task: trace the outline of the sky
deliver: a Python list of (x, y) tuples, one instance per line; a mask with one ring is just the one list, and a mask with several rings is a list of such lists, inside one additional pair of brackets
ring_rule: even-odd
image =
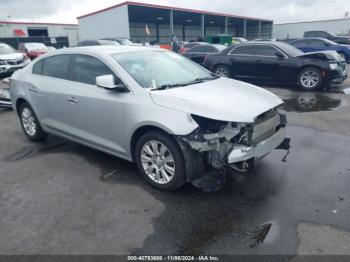
[[(329, 19), (341, 18), (345, 17), (345, 13), (350, 11), (350, 0), (243, 0), (190, 0), (137, 0), (137, 2), (141, 2), (202, 10), (216, 12), (228, 13), (238, 15), (256, 17), (274, 20), (275, 23), (280, 23)], [(26, 0), (0, 0), (0, 20), (18, 20), (38, 22), (77, 23), (76, 17), (91, 12), (123, 2), (122, 0)]]

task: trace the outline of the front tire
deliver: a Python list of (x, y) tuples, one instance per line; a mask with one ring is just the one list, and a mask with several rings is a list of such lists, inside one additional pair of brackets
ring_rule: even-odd
[(29, 104), (25, 102), (21, 104), (19, 111), (20, 122), (24, 132), (29, 139), (33, 141), (42, 141), (46, 139), (47, 138), (47, 134), (43, 131), (35, 114), (33, 110), (29, 105)]
[(300, 73), (298, 77), (298, 85), (302, 88), (306, 90), (314, 90), (319, 89), (322, 85), (323, 79), (321, 73), (321, 72), (318, 68), (314, 67), (306, 67), (308, 68), (304, 68)]
[(175, 140), (168, 135), (161, 132), (149, 132), (142, 136), (137, 143), (135, 150), (135, 158), (139, 171), (149, 184), (159, 189), (167, 191), (173, 191), (179, 188), (185, 184), (186, 171), (184, 158), (181, 150)]

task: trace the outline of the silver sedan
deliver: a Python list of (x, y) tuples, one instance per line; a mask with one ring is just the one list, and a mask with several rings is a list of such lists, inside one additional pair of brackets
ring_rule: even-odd
[(55, 51), (36, 60), (22, 70), (17, 71), (12, 77), (10, 87), (12, 104), (18, 115), (25, 134), (31, 140), (40, 141), (46, 138), (48, 134), (54, 134), (136, 163), (143, 177), (155, 187), (165, 190), (174, 190), (189, 182), (196, 181), (212, 170), (219, 172), (227, 168), (245, 169), (249, 161), (261, 158), (280, 146), (285, 140), (286, 117), (280, 107), (283, 103), (278, 97), (253, 85), (226, 78), (221, 78), (183, 57), (172, 52), (155, 48), (130, 46), (91, 47), (73, 48)]

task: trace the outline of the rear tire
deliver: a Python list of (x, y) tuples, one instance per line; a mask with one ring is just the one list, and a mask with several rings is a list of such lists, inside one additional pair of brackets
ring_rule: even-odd
[(224, 65), (219, 65), (215, 67), (214, 72), (217, 75), (221, 77), (230, 77), (230, 71), (228, 66)]
[(24, 102), (23, 102), (20, 107), (19, 112), (19, 116), (22, 128), (24, 132), (29, 139), (33, 141), (42, 141), (46, 139), (47, 138), (47, 134), (43, 131), (37, 118), (33, 110), (28, 103)]
[(155, 131), (144, 134), (138, 141), (135, 150), (135, 160), (141, 174), (149, 184), (159, 189), (166, 191), (173, 191), (181, 187), (185, 184), (186, 173), (185, 162), (181, 149), (174, 139), (165, 133)]
[(318, 68), (314, 67), (306, 67), (308, 68), (304, 68), (299, 74), (298, 79), (298, 85), (302, 88), (306, 90), (314, 90), (318, 89), (322, 86), (323, 80), (323, 78), (321, 72)]

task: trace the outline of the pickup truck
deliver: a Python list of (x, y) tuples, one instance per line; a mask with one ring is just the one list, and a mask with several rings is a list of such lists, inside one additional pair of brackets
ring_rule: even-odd
[(304, 33), (304, 38), (316, 37), (321, 38), (325, 38), (333, 41), (340, 44), (345, 44), (349, 45), (350, 43), (350, 36), (342, 36), (333, 34), (326, 31), (308, 31)]

